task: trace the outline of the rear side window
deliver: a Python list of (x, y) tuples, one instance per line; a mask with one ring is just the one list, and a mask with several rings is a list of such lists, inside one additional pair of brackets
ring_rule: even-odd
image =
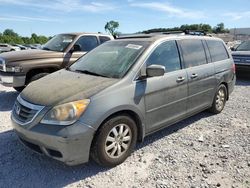
[(105, 36), (99, 36), (100, 42), (101, 44), (105, 42), (110, 40), (110, 38)]
[(178, 49), (175, 41), (168, 41), (159, 45), (152, 53), (147, 60), (146, 64), (148, 66), (153, 64), (165, 66), (166, 72), (170, 72), (178, 70), (182, 69), (181, 68), (181, 67)]
[(185, 39), (181, 41), (180, 42), (180, 43), (183, 55), (184, 61), (186, 68), (202, 65), (207, 63), (206, 56), (203, 45), (201, 40)]
[(210, 40), (208, 40), (206, 41), (210, 52), (211, 58), (213, 62), (218, 61), (224, 60), (229, 58), (229, 56), (225, 48), (224, 44), (220, 41)]

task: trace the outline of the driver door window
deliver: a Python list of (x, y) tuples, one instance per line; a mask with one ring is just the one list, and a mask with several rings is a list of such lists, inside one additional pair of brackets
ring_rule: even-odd
[(165, 66), (166, 72), (170, 72), (178, 70), (182, 69), (181, 68), (181, 66), (180, 59), (177, 46), (175, 41), (168, 41), (159, 45), (152, 53), (149, 57), (146, 63), (147, 63), (147, 67), (148, 66), (153, 64)]
[(78, 44), (80, 47), (82, 52), (87, 52), (93, 49), (98, 46), (98, 41), (96, 37), (94, 36), (82, 36), (82, 38), (81, 36), (75, 44)]

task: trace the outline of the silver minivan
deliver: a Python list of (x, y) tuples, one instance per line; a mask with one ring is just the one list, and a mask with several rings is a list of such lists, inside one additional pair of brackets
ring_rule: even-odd
[(106, 42), (78, 60), (74, 64), (67, 68), (54, 73), (30, 84), (18, 97), (13, 108), (12, 117), (13, 126), (21, 141), (29, 148), (70, 165), (74, 165), (87, 162), (90, 156), (99, 164), (105, 166), (114, 166), (123, 162), (133, 150), (137, 141), (143, 141), (144, 137), (167, 126), (171, 125), (195, 114), (207, 109), (214, 113), (221, 113), (235, 85), (235, 67), (231, 56), (222, 40), (213, 37), (180, 35), (136, 35), (124, 37), (113, 41)]

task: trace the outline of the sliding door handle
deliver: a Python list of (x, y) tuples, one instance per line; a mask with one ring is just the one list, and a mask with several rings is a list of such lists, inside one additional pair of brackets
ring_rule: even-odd
[(179, 82), (183, 82), (185, 79), (185, 77), (178, 77), (176, 81)]
[(194, 73), (191, 75), (191, 79), (197, 78), (198, 76), (198, 74)]

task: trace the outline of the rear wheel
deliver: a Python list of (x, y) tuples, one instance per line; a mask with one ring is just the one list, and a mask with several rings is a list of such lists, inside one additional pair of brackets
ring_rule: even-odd
[(225, 85), (220, 85), (218, 89), (214, 98), (214, 100), (211, 108), (210, 109), (211, 112), (217, 114), (221, 112), (224, 108), (227, 98), (227, 89)]
[(130, 155), (134, 148), (136, 143), (137, 137), (137, 128), (135, 123), (133, 119), (126, 115), (121, 115), (112, 118), (105, 122), (102, 126), (97, 132), (92, 144), (91, 153), (91, 157), (99, 164), (103, 166), (112, 167), (121, 164)]

